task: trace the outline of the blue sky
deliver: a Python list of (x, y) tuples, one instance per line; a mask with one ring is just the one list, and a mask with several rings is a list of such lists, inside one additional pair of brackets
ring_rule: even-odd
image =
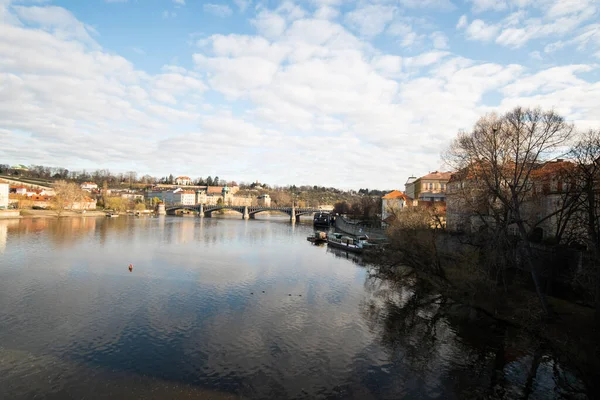
[(79, 169), (107, 168), (116, 172), (134, 169), (141, 174), (165, 175), (216, 176), (239, 181), (260, 181), (275, 184), (312, 184), (351, 188), (402, 188), (406, 177), (444, 168), (440, 156), (459, 129), (469, 129), (479, 117), (490, 111), (501, 112), (516, 105), (554, 108), (581, 129), (600, 128), (600, 3), (596, 0), (305, 0), (290, 1), (96, 0), (82, 1), (0, 0), (0, 162), (40, 164)]

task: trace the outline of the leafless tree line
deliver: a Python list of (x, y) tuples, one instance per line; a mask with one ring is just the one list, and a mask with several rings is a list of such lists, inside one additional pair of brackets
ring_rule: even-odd
[(504, 258), (514, 250), (530, 272), (543, 309), (547, 314), (551, 313), (545, 297), (533, 247), (543, 226), (556, 246), (577, 243), (588, 250), (592, 257), (596, 280), (595, 292), (597, 316), (600, 320), (600, 129), (580, 132), (554, 111), (518, 107), (501, 115), (491, 114), (482, 117), (470, 132), (460, 132), (444, 156), (448, 164), (456, 172), (448, 188), (448, 222), (463, 223), (477, 227), (481, 237), (487, 238), (489, 247), (502, 249), (497, 254)]

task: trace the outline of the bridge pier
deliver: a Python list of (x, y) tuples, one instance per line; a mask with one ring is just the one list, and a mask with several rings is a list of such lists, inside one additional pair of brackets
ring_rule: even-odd
[(199, 209), (199, 216), (200, 218), (204, 218), (205, 214), (204, 216), (204, 208), (203, 204), (200, 204)]
[(248, 208), (249, 207), (245, 206), (244, 205), (243, 214), (242, 218), (245, 220), (250, 218), (249, 211), (248, 212)]

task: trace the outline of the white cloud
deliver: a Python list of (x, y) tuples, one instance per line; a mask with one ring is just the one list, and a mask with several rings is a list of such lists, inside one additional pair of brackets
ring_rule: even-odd
[(203, 5), (203, 7), (204, 11), (210, 13), (219, 17), (226, 17), (231, 16), (233, 12), (229, 6), (224, 4), (219, 4), (207, 3)]
[(486, 11), (502, 11), (508, 9), (508, 4), (506, 0), (469, 0), (473, 3), (472, 10), (475, 13), (480, 13)]
[(177, 16), (176, 12), (172, 11), (164, 10), (162, 14), (163, 19), (174, 18)]
[(557, 41), (549, 44), (544, 47), (545, 53), (550, 53), (565, 48), (571, 48), (575, 47), (576, 50), (581, 52), (600, 49), (600, 24), (591, 24), (584, 27), (577, 32), (575, 36), (568, 40), (564, 41)]
[[(519, 1), (515, 0), (509, 1), (475, 0), (473, 5), (478, 7), (477, 10), (482, 11), (490, 9), (501, 10), (511, 7), (518, 7), (518, 10), (508, 15), (503, 19), (495, 23), (488, 23), (481, 19), (474, 20), (467, 28), (467, 38), (471, 40), (490, 41), (494, 39), (497, 44), (508, 47), (517, 48), (523, 47), (527, 43), (533, 40), (551, 37), (561, 37), (571, 34), (585, 22), (598, 16), (598, 10), (594, 0), (542, 0), (538, 2)], [(525, 7), (535, 7), (539, 8), (542, 17), (530, 16), (531, 10), (527, 11)], [(467, 20), (462, 18), (456, 28), (464, 27)]]
[(437, 49), (447, 49), (449, 46), (449, 42), (447, 37), (443, 32), (437, 31), (430, 34), (430, 37), (432, 41), (433, 47)]
[(54, 6), (47, 6), (43, 7), (37, 6), (30, 7), (20, 6), (13, 6), (18, 18), (29, 23), (38, 25), (43, 29), (49, 30), (59, 37), (77, 39), (89, 44), (96, 44), (89, 33), (96, 34), (96, 32), (91, 26), (81, 23), (74, 17), (72, 13), (63, 8)]
[(248, 7), (251, 3), (251, 0), (234, 0), (234, 2), (241, 12), (245, 12)]
[(530, 52), (529, 55), (531, 58), (536, 60), (541, 61), (543, 58), (540, 52), (538, 51), (532, 51), (534, 52)]
[(184, 5), (186, 4), (185, 1), (186, 0), (173, 0), (174, 3), (180, 5)]
[(447, 11), (455, 9), (454, 4), (449, 0), (399, 0), (399, 3), (405, 7), (412, 8), (426, 8), (444, 11)]
[(396, 11), (395, 7), (380, 5), (367, 5), (356, 9), (346, 14), (345, 19), (346, 23), (358, 31), (361, 35), (369, 37), (375, 36), (383, 32), (387, 24), (394, 19), (394, 15)]
[(262, 10), (264, 11), (259, 12), (256, 18), (252, 20), (253, 25), (257, 28), (258, 32), (263, 35), (270, 38), (279, 36), (283, 33), (286, 28), (286, 22), (285, 18), (278, 14), (267, 10)]
[(19, 136), (22, 140), (17, 141), (11, 132), (0, 140), (13, 145), (0, 151), (4, 157), (16, 158), (30, 153), (26, 148), (36, 148), (36, 162), (53, 165), (85, 162), (106, 167), (120, 163), (130, 154), (137, 152), (140, 161), (144, 158), (148, 148), (142, 142), (156, 139), (169, 121), (192, 121), (199, 116), (161, 105), (156, 101), (171, 103), (190, 98), (202, 93), (205, 87), (200, 80), (184, 70), (182, 75), (173, 73), (151, 76), (134, 68), (133, 64), (122, 57), (104, 51), (97, 46), (89, 47), (86, 43), (90, 39), (84, 35), (64, 35), (63, 31), (74, 32), (82, 25), (68, 13), (53, 9), (49, 15), (41, 16), (40, 11), (19, 9), (18, 14), (47, 28), (47, 31), (0, 24), (0, 92), (0, 118), (5, 129), (27, 133)]
[(497, 25), (487, 25), (484, 21), (480, 19), (476, 19), (469, 24), (466, 29), (465, 32), (468, 39), (473, 40), (484, 41), (484, 42), (493, 40), (497, 36), (500, 29)]
[(456, 26), (456, 29), (460, 29), (464, 28), (468, 26), (468, 19), (466, 15), (462, 15), (459, 19), (459, 20)]
[[(561, 65), (540, 68), (541, 62), (530, 62), (531, 70), (515, 64), (485, 61), (486, 52), (478, 53), (478, 61), (457, 54), (460, 45), (448, 50), (448, 32), (429, 19), (416, 19), (407, 6), (432, 5), (434, 2), (408, 3), (390, 19), (374, 12), (362, 22), (346, 16), (335, 19), (347, 4), (336, 0), (314, 0), (296, 3), (282, 2), (271, 9), (262, 4), (246, 9), (253, 21), (246, 34), (203, 34), (193, 57), (193, 72), (168, 59), (158, 74), (145, 72), (128, 60), (103, 48), (93, 40), (99, 35), (63, 8), (47, 13), (10, 7), (0, 21), (11, 19), (11, 25), (0, 22), (0, 144), (0, 158), (18, 162), (61, 165), (71, 168), (116, 167), (132, 161), (155, 174), (169, 173), (173, 164), (164, 153), (176, 154), (181, 174), (206, 175), (206, 169), (239, 180), (258, 179), (278, 183), (381, 187), (400, 186), (409, 173), (419, 173), (440, 167), (439, 154), (459, 129), (468, 129), (482, 113), (494, 109), (484, 100), (491, 93), (504, 108), (517, 104), (555, 107), (570, 120), (587, 125), (600, 121), (600, 86), (589, 77), (598, 72), (590, 62), (569, 66), (567, 57), (559, 57)], [(584, 24), (594, 19), (581, 6), (570, 14), (553, 7), (557, 0), (548, 0), (545, 8), (538, 7), (539, 1), (519, 4), (511, 0), (502, 19), (468, 19), (464, 14), (457, 25), (467, 38), (515, 47), (519, 41), (504, 33), (511, 29), (525, 29), (526, 54), (536, 61), (542, 56), (533, 39), (543, 39), (549, 50), (564, 49), (599, 53), (597, 24)], [(383, 31), (372, 21), (379, 21), (393, 40), (378, 48), (380, 40), (366, 40)], [(359, 11), (369, 5), (391, 7), (391, 1), (359, 2)], [(566, 24), (569, 28), (552, 33), (546, 25)], [(331, 158), (331, 148), (344, 153), (344, 158)], [(361, 35), (337, 22), (348, 20)], [(149, 54), (156, 52), (146, 43), (140, 43)], [(178, 54), (182, 66), (188, 61), (186, 54)], [(205, 140), (219, 136), (225, 140)], [(198, 159), (207, 161), (199, 168)], [(554, 19), (545, 18), (551, 11)], [(385, 164), (386, 174), (379, 173)]]
[(524, 77), (502, 89), (503, 93), (511, 97), (514, 97), (526, 94), (543, 93), (553, 92), (579, 86), (586, 82), (578, 78), (575, 74), (590, 71), (592, 67), (585, 65), (570, 65), (562, 67), (555, 67), (544, 70), (535, 74)]
[(410, 47), (417, 44), (420, 44), (427, 35), (419, 34), (413, 29), (413, 25), (405, 20), (403, 21), (401, 20), (390, 25), (387, 31), (388, 34), (398, 37), (398, 41), (401, 47)]
[(336, 9), (332, 7), (328, 6), (321, 6), (316, 10), (314, 14), (315, 18), (322, 19), (333, 19), (339, 16), (340, 12)]

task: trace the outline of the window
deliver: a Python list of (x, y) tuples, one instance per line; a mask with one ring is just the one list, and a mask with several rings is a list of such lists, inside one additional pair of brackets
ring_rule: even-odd
[(433, 188), (433, 184), (431, 183), (429, 183), (429, 190), (432, 190)]
[(446, 189), (446, 186), (443, 182), (441, 185), (441, 189), (442, 191)]

